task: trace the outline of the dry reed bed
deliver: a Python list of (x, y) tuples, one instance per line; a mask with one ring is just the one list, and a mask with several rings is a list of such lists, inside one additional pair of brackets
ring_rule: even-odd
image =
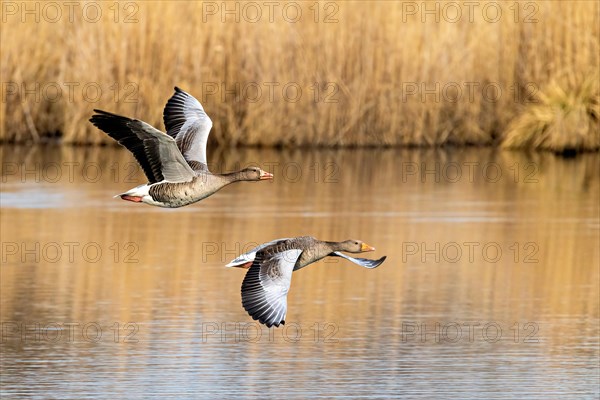
[[(600, 45), (597, 1), (538, 1), (535, 9), (519, 2), (519, 17), (515, 17), (514, 2), (502, 4), (502, 17), (496, 22), (485, 21), (482, 10), (486, 2), (476, 8), (470, 23), (466, 7), (460, 20), (451, 23), (452, 14), (440, 11), (438, 23), (433, 15), (407, 13), (407, 3), (420, 7), (421, 2), (382, 2), (329, 2), (339, 7), (334, 23), (323, 23), (326, 14), (333, 10), (326, 1), (319, 4), (319, 23), (314, 22), (313, 2), (301, 3), (303, 16), (298, 23), (289, 23), (276, 12), (272, 24), (264, 14), (257, 24), (228, 16), (203, 14), (204, 2), (137, 2), (136, 23), (123, 23), (127, 10), (122, 10), (117, 24), (107, 2), (102, 6), (106, 17), (95, 23), (86, 22), (78, 12), (72, 24), (65, 15), (57, 23), (7, 16), (1, 27), (3, 100), (0, 109), (0, 141), (22, 141), (57, 136), (70, 143), (101, 143), (108, 140), (86, 121), (96, 107), (140, 118), (162, 129), (162, 109), (175, 84), (200, 98), (215, 125), (211, 140), (228, 145), (389, 145), (496, 144), (505, 136), (507, 147), (531, 146), (560, 150), (569, 146), (590, 150), (598, 149), (598, 84), (583, 96), (570, 94), (586, 82), (598, 82)], [(552, 111), (559, 96), (548, 102), (548, 90), (575, 99), (566, 119), (580, 127), (573, 132), (553, 121), (566, 115)], [(302, 94), (296, 102), (285, 99), (282, 87), (289, 84), (302, 88)], [(102, 88), (98, 101), (87, 101), (81, 90), (87, 84)], [(62, 95), (58, 101), (51, 101), (57, 86)], [(278, 82), (271, 97), (268, 82)], [(543, 108), (545, 122), (535, 121)], [(532, 11), (537, 22), (525, 22)], [(254, 102), (257, 86), (261, 88), (261, 96)], [(39, 87), (35, 96), (24, 90)], [(225, 89), (233, 91), (223, 97)], [(542, 123), (546, 127), (530, 127)]]

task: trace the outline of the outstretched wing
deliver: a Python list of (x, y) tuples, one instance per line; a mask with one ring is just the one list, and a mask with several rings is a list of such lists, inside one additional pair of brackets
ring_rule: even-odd
[(279, 239), (276, 239), (272, 241), (262, 244), (243, 254), (239, 256), (227, 264), (226, 263), (226, 267), (235, 267), (254, 261), (257, 252), (267, 247), (289, 239), (290, 238), (283, 238)]
[(91, 117), (90, 122), (116, 140), (132, 153), (142, 168), (150, 183), (163, 181), (176, 182), (184, 182), (191, 181), (195, 174), (180, 152), (174, 139), (142, 121), (95, 109), (96, 114)]
[(287, 310), (287, 294), (290, 287), (292, 274), (295, 263), (303, 250), (299, 249), (292, 249), (273, 254), (258, 253), (252, 265), (245, 276), (241, 289), (243, 306), (250, 316), (269, 327), (278, 326), (285, 323), (285, 318)]
[(207, 171), (207, 166), (206, 147), (209, 134), (212, 127), (212, 121), (205, 112), (199, 101), (189, 94), (177, 87), (174, 87), (175, 93), (168, 101), (164, 109), (163, 116), (167, 134), (175, 139), (178, 146), (185, 159), (194, 170), (202, 169)]
[(377, 267), (382, 264), (385, 260), (387, 256), (384, 256), (378, 260), (374, 260), (361, 258), (354, 258), (337, 251), (330, 254), (332, 256), (337, 256), (348, 260), (356, 264), (366, 268), (372, 269)]

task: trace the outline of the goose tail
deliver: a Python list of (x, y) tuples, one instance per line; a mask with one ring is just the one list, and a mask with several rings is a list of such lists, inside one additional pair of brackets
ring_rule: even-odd
[(126, 192), (113, 196), (113, 198), (120, 198), (124, 200), (135, 202), (143, 202), (144, 198), (149, 195), (149, 186), (146, 184), (144, 184), (131, 189)]

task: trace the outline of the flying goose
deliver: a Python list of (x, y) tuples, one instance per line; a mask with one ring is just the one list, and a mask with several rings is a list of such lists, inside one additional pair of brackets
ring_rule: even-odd
[(89, 121), (130, 151), (134, 156), (148, 178), (148, 182), (116, 196), (128, 201), (145, 203), (156, 206), (174, 208), (192, 204), (213, 194), (228, 184), (239, 181), (255, 181), (272, 179), (273, 175), (255, 167), (250, 167), (240, 171), (223, 174), (212, 174), (207, 167), (206, 146), (212, 122), (197, 99), (175, 86), (175, 92), (164, 108), (163, 116), (167, 134), (140, 120), (133, 119), (96, 109), (94, 114)]
[(376, 268), (385, 261), (386, 255), (377, 260), (350, 257), (340, 252), (358, 253), (376, 250), (360, 240), (348, 240), (341, 242), (332, 242), (322, 241), (310, 236), (278, 239), (261, 245), (238, 257), (230, 262), (227, 267), (247, 268), (248, 270), (242, 284), (241, 293), (243, 307), (253, 319), (270, 327), (284, 324), (287, 310), (287, 295), (291, 282), (292, 272), (297, 270), (328, 256), (334, 256), (341, 257), (366, 268)]

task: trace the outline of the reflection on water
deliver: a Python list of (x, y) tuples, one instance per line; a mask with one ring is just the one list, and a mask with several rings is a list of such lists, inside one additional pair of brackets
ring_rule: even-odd
[[(207, 396), (370, 397), (408, 396), (413, 397), (451, 396), (457, 398), (580, 398), (598, 395), (599, 197), (598, 154), (567, 160), (548, 155), (499, 152), (488, 149), (410, 150), (213, 150), (211, 168), (221, 172), (254, 163), (276, 175), (274, 182), (238, 183), (195, 205), (172, 211), (122, 201), (111, 197), (145, 181), (128, 152), (115, 148), (25, 147), (2, 146), (1, 241), (2, 394), (65, 398), (170, 395), (181, 397)], [(257, 243), (306, 233), (326, 240), (361, 239), (378, 248), (370, 257), (389, 256), (381, 267), (370, 271), (339, 259), (323, 261), (294, 275), (285, 328), (268, 330), (249, 319), (240, 303), (240, 287), (244, 271), (222, 267), (228, 260)]]

